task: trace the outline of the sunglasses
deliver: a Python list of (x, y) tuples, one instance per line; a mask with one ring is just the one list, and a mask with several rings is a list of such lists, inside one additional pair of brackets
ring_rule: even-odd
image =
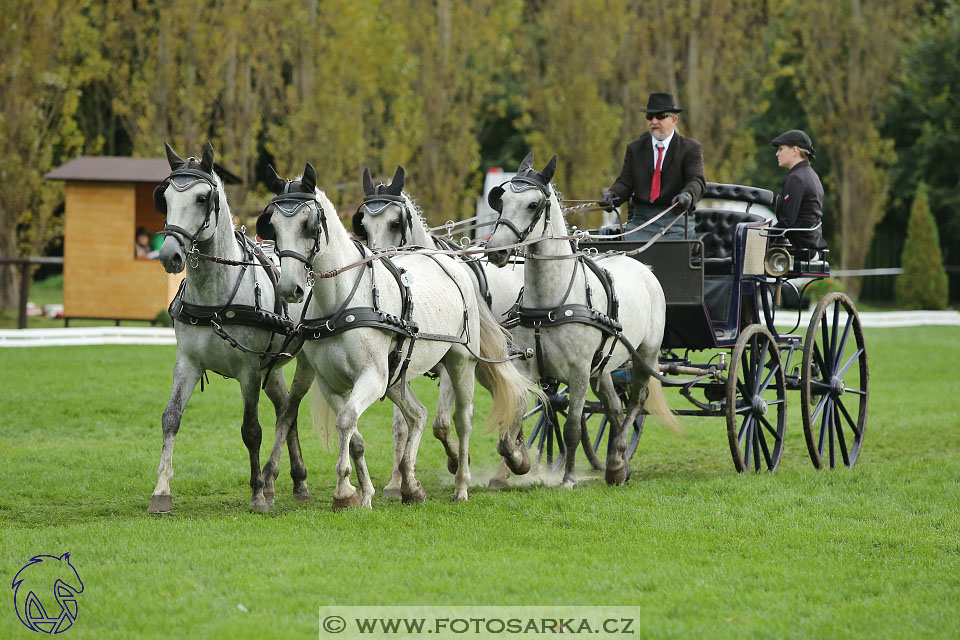
[(667, 118), (675, 115), (675, 114), (667, 112), (651, 113), (649, 112), (645, 114), (647, 120), (651, 121), (654, 119), (661, 120), (661, 121)]

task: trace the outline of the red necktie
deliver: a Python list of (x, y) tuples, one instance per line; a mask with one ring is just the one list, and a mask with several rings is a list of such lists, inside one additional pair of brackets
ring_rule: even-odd
[(662, 157), (664, 146), (658, 143), (656, 146), (657, 150), (657, 159), (652, 181), (649, 200), (652, 203), (659, 197), (661, 188), (661, 171)]

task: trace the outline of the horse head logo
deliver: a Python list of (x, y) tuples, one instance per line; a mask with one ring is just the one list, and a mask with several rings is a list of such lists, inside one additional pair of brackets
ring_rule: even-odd
[[(15, 593), (14, 597), (17, 614), (21, 622), (32, 631), (48, 634), (60, 633), (70, 628), (76, 619), (78, 611), (77, 596), (83, 592), (83, 584), (76, 570), (70, 562), (69, 551), (61, 556), (39, 555), (34, 557), (18, 571), (11, 586)], [(53, 598), (49, 597), (52, 589)]]

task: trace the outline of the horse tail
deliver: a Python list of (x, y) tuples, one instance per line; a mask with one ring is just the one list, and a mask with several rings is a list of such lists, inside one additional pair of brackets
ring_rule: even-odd
[(490, 382), (493, 401), (493, 407), (488, 418), (489, 427), (497, 429), (500, 435), (504, 436), (512, 426), (522, 420), (527, 404), (527, 394), (531, 392), (543, 398), (543, 393), (537, 384), (519, 371), (512, 361), (505, 359), (509, 356), (508, 343), (508, 334), (496, 321), (486, 304), (478, 300), (480, 323), (480, 356), (492, 360), (504, 360), (500, 362), (486, 362), (482, 360), (477, 364)]
[(648, 413), (656, 419), (658, 423), (670, 429), (675, 435), (680, 436), (682, 427), (680, 423), (668, 405), (664, 391), (661, 383), (656, 377), (650, 377), (648, 384), (648, 395), (646, 400), (644, 406)]
[(337, 416), (332, 407), (328, 404), (315, 378), (311, 386), (310, 399), (310, 409), (313, 425), (327, 452), (332, 452), (330, 441), (331, 425), (335, 426)]

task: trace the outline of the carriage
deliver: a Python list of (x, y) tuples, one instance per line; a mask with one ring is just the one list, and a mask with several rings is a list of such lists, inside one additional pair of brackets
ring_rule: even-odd
[[(810, 457), (816, 468), (854, 465), (858, 458), (866, 425), (869, 375), (862, 325), (853, 302), (843, 293), (829, 293), (817, 303), (808, 320), (805, 335), (795, 333), (801, 322), (800, 302), (809, 283), (830, 276), (829, 253), (776, 245), (782, 231), (771, 228), (773, 192), (744, 186), (709, 183), (700, 207), (695, 212), (695, 238), (682, 240), (659, 240), (637, 253), (640, 243), (601, 237), (620, 235), (617, 226), (593, 232), (578, 248), (603, 254), (612, 251), (626, 252), (650, 266), (662, 285), (666, 300), (665, 332), (659, 360), (662, 385), (677, 389), (688, 406), (672, 408), (677, 415), (723, 417), (736, 471), (776, 470), (782, 458), (787, 417), (787, 391), (799, 391), (799, 411)], [(569, 401), (566, 387), (553, 380), (543, 381), (550, 403), (540, 402), (526, 417), (534, 424), (527, 441), (537, 460), (558, 467), (566, 453), (560, 425)], [(600, 402), (590, 399), (584, 407), (582, 445), (593, 468), (604, 468), (597, 454), (609, 427)], [(625, 455), (634, 456), (647, 417), (642, 413), (635, 420)], [(631, 369), (621, 368), (612, 375), (623, 404)], [(796, 309), (788, 309), (781, 303), (786, 297), (796, 302)], [(782, 333), (785, 318), (794, 328)]]

